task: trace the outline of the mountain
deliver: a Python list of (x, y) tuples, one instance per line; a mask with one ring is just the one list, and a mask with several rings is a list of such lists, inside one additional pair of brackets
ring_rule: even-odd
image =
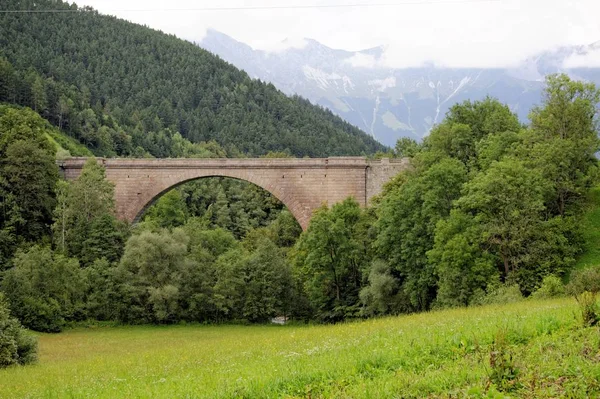
[(518, 67), (498, 69), (458, 68), (439, 68), (434, 66), (400, 69), (387, 68), (378, 63), (386, 49), (381, 47), (355, 52), (332, 49), (308, 38), (303, 47), (274, 52), (255, 50), (249, 46), (215, 30), (210, 30), (199, 45), (248, 72), (249, 76), (270, 82), (287, 94), (298, 94), (326, 107), (388, 146), (393, 146), (399, 137), (411, 137), (418, 140), (428, 133), (432, 126), (442, 120), (447, 110), (454, 104), (468, 99), (477, 100), (489, 95), (497, 98), (506, 103), (525, 121), (532, 106), (540, 103), (544, 76), (550, 73), (565, 72), (576, 78), (600, 82), (600, 68), (565, 68), (565, 62), (573, 57), (581, 57), (600, 50), (600, 42), (588, 46), (560, 48), (525, 60)]
[[(363, 155), (386, 149), (370, 136), (325, 109), (297, 96), (289, 97), (270, 84), (251, 79), (245, 72), (191, 43), (149, 28), (58, 0), (3, 0), (2, 10), (33, 10), (27, 13), (9, 12), (0, 13), (0, 101), (31, 107), (51, 122), (85, 144), (99, 156), (153, 156), (157, 157), (202, 156), (207, 152), (235, 155), (258, 156), (273, 151), (285, 151), (297, 156), (322, 157), (340, 155)], [(225, 148), (214, 152), (215, 145)], [(54, 12), (40, 12), (47, 8)]]

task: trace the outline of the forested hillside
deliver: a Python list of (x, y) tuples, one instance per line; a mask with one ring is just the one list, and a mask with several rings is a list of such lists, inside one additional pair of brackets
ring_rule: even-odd
[[(135, 323), (220, 322), (239, 320), (262, 323), (275, 316), (335, 322), (351, 318), (424, 311), (439, 307), (467, 306), (565, 292), (561, 279), (567, 280), (583, 250), (594, 250), (581, 228), (590, 190), (598, 184), (598, 123), (596, 105), (600, 100), (600, 91), (592, 84), (575, 82), (564, 75), (548, 78), (545, 102), (530, 113), (530, 126), (523, 126), (509, 108), (493, 99), (456, 104), (422, 144), (407, 139), (399, 141), (394, 154), (411, 157), (413, 168), (399, 174), (367, 209), (353, 199), (317, 209), (304, 233), (279, 201), (259, 190), (217, 177), (184, 185), (163, 196), (138, 225), (129, 226), (115, 217), (114, 186), (106, 180), (104, 168), (91, 158), (76, 181), (60, 181), (55, 161), (57, 148), (49, 139), (57, 130), (32, 109), (0, 104), (0, 285), (14, 316), (26, 327), (41, 331), (59, 331), (70, 323), (89, 319)], [(600, 271), (596, 268), (574, 272), (576, 282), (600, 282)], [(600, 323), (600, 312), (593, 308), (585, 315), (591, 323)], [(578, 292), (597, 290), (584, 285)]]
[(6, 10), (72, 10), (77, 12), (27, 13), (0, 13), (0, 101), (28, 106), (102, 156), (148, 156), (163, 157), (192, 156), (203, 153), (203, 148), (189, 144), (215, 140), (231, 156), (241, 155), (256, 156), (272, 151), (287, 151), (296, 156), (368, 155), (384, 148), (375, 140), (328, 111), (298, 97), (286, 97), (272, 85), (250, 79), (247, 74), (193, 44), (148, 28), (60, 1), (47, 0), (35, 1), (6, 0), (1, 7)]

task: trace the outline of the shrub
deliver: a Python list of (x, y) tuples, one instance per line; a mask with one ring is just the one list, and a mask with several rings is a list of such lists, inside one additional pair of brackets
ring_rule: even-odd
[(501, 330), (497, 333), (491, 348), (489, 360), (490, 366), (489, 381), (497, 386), (500, 391), (511, 391), (518, 387), (519, 370), (515, 364), (513, 354), (509, 346), (506, 334), (506, 331)]
[(572, 295), (577, 295), (586, 291), (597, 294), (600, 290), (600, 266), (594, 267), (574, 271), (571, 276), (571, 280), (567, 286), (568, 293)]
[(538, 299), (558, 297), (565, 295), (565, 286), (559, 278), (554, 275), (547, 275), (543, 280), (541, 286), (530, 296), (533, 298)]
[(475, 294), (470, 304), (474, 305), (505, 304), (517, 302), (523, 300), (523, 296), (519, 287), (517, 284), (501, 284), (501, 285), (489, 287), (487, 293), (480, 292)]
[(87, 316), (92, 319), (104, 321), (117, 319), (118, 315), (117, 311), (119, 307), (118, 304), (120, 300), (118, 286), (115, 276), (116, 272), (116, 265), (112, 264), (104, 258), (95, 261), (89, 266), (81, 271), (85, 282), (86, 291), (84, 296), (84, 300)]
[(576, 299), (580, 308), (584, 325), (590, 327), (594, 326), (598, 324), (600, 320), (600, 314), (597, 303), (596, 294), (586, 291), (576, 296)]
[(368, 277), (369, 285), (363, 288), (359, 294), (363, 307), (361, 311), (363, 315), (368, 316), (391, 313), (394, 313), (396, 309), (395, 297), (398, 290), (397, 280), (392, 276), (389, 265), (384, 261), (378, 259), (372, 262), (371, 269)]
[(14, 315), (27, 327), (36, 331), (53, 332), (60, 332), (68, 320), (79, 320), (83, 318), (82, 296), (84, 291), (84, 286), (77, 260), (69, 258), (56, 254), (46, 247), (35, 246), (26, 252), (18, 252), (14, 259), (14, 267), (6, 272), (2, 287), (11, 306)]
[(8, 304), (1, 292), (0, 295), (0, 368), (2, 368), (17, 364), (23, 365), (37, 361), (37, 341), (33, 336), (29, 335), (25, 329), (21, 325), (17, 319), (11, 318), (9, 313)]
[(582, 313), (582, 317), (584, 326), (596, 326), (600, 321), (600, 310), (597, 304), (597, 296), (600, 291), (600, 267), (594, 267), (576, 271), (572, 274), (570, 283), (567, 286), (567, 292), (575, 297)]

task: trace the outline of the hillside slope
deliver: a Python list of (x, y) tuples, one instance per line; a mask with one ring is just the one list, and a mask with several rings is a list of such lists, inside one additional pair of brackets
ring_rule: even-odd
[(2, 7), (9, 10), (70, 10), (76, 12), (0, 13), (0, 60), (5, 57), (4, 67), (0, 62), (0, 100), (30, 106), (55, 124), (65, 129), (101, 155), (141, 155), (144, 151), (156, 156), (178, 156), (170, 149), (177, 132), (192, 142), (215, 140), (226, 148), (236, 149), (251, 156), (287, 149), (296, 156), (358, 155), (372, 153), (383, 148), (375, 140), (330, 112), (297, 97), (287, 97), (272, 85), (253, 80), (244, 72), (190, 43), (154, 30), (59, 1), (30, 1), (7, 0)]

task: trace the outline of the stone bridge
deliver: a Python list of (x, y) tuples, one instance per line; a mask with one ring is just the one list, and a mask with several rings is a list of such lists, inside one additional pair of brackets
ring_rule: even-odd
[[(114, 183), (117, 216), (130, 222), (137, 222), (145, 212), (160, 196), (176, 186), (192, 180), (207, 177), (228, 177), (248, 181), (268, 191), (282, 202), (296, 218), (304, 230), (307, 228), (313, 211), (324, 203), (332, 205), (352, 196), (364, 207), (373, 196), (380, 193), (384, 184), (401, 171), (408, 167), (408, 159), (398, 160), (394, 159), (368, 160), (362, 157), (333, 157), (335, 158), (307, 159), (283, 158), (275, 159), (96, 159), (105, 167), (107, 179)], [(68, 180), (77, 179), (87, 158), (73, 158), (58, 162), (64, 178)]]

